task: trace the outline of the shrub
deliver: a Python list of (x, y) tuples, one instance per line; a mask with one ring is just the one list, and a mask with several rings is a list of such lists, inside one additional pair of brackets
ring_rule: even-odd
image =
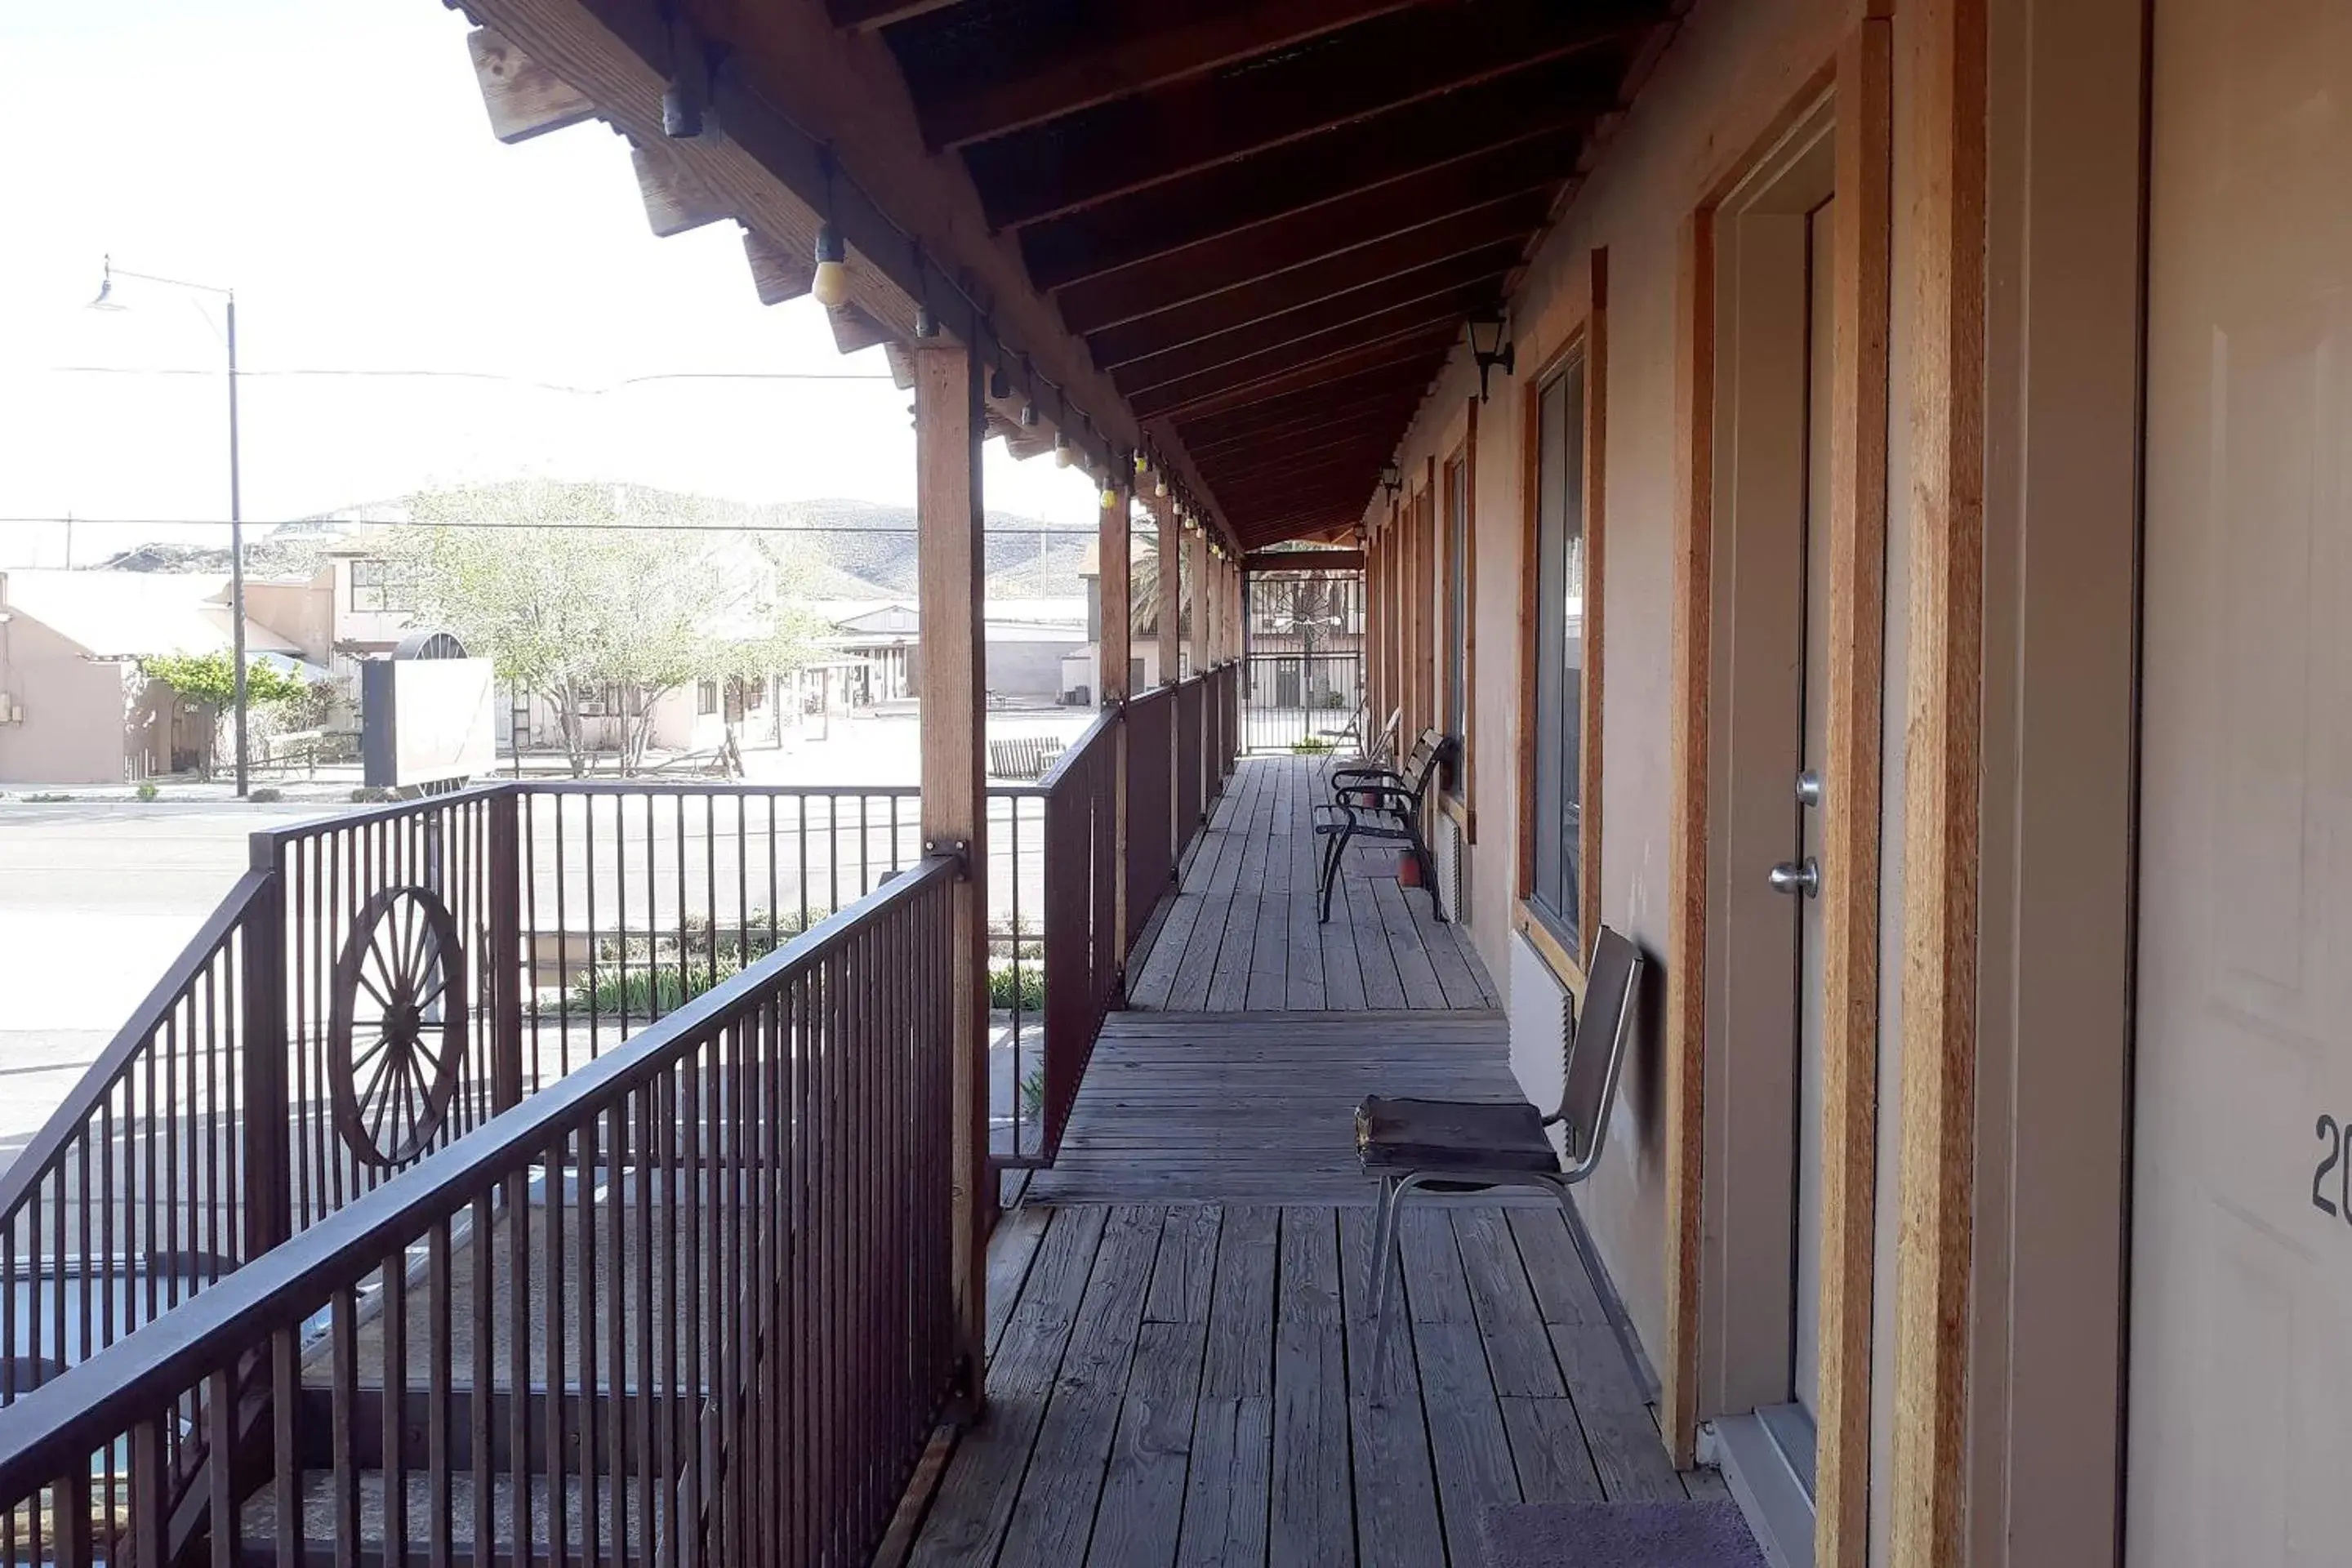
[(392, 798), (391, 793), (383, 787), (363, 785), (355, 788), (351, 792), (350, 798), (353, 803), (367, 804), (386, 802)]
[(625, 976), (618, 966), (596, 969), (592, 977), (574, 982), (567, 996), (572, 1008), (593, 1016), (628, 1016), (648, 1020), (667, 1014), (738, 973), (743, 966), (730, 948), (715, 957), (688, 954), (681, 963), (674, 952), (664, 960), (646, 960), (646, 967), (637, 967), (634, 959)]
[(135, 792), (136, 798), (142, 802), (152, 802), (157, 799), (160, 793), (159, 788), (152, 781), (141, 783), (137, 786)]
[(1024, 1012), (1042, 1012), (1045, 1000), (1045, 983), (1043, 964), (1034, 959), (1016, 963), (1008, 961), (992, 961), (989, 974), (989, 1002), (992, 1010), (1013, 1010), (1017, 1006)]
[(266, 786), (250, 790), (247, 798), (251, 802), (258, 804), (271, 804), (282, 802), (284, 798), (283, 792), (276, 787)]
[(47, 804), (70, 802), (74, 797), (68, 794), (55, 792), (35, 792), (23, 797), (26, 803), (37, 804)]
[(1294, 754), (1307, 755), (1326, 755), (1335, 751), (1335, 744), (1331, 740), (1318, 736), (1310, 736), (1293, 743), (1291, 750)]
[(1041, 1063), (1032, 1068), (1023, 1079), (1020, 1089), (1023, 1105), (1026, 1113), (1033, 1118), (1042, 1115), (1045, 1098), (1045, 1067)]

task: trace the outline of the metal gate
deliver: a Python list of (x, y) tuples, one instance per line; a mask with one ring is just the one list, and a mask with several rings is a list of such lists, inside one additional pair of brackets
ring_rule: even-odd
[(1363, 645), (1365, 600), (1361, 572), (1253, 573), (1248, 582), (1242, 700), (1244, 749), (1253, 752), (1321, 752), (1353, 743), (1363, 700)]

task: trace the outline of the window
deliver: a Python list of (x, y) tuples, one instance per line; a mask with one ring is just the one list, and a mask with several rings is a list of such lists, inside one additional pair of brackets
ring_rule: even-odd
[(405, 585), (389, 562), (378, 559), (355, 559), (350, 563), (350, 608), (355, 612), (397, 612), (410, 609)]
[(714, 679), (702, 679), (697, 685), (697, 711), (699, 716), (711, 716), (718, 713), (719, 700), (719, 683)]
[(1444, 495), (1444, 578), (1446, 658), (1441, 723), (1446, 732), (1463, 742), (1462, 760), (1455, 764), (1447, 784), (1457, 796), (1463, 790), (1469, 728), (1468, 698), (1469, 689), (1470, 534), (1466, 456), (1454, 458), (1447, 465)]
[(1534, 637), (1530, 903), (1571, 954), (1582, 954), (1582, 826), (1586, 648), (1584, 633), (1587, 549), (1585, 507), (1587, 362), (1578, 351), (1540, 390), (1538, 400)]

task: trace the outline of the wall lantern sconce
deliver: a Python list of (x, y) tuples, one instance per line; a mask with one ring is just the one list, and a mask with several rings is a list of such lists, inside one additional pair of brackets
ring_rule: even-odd
[(1402, 487), (1402, 478), (1399, 465), (1393, 459), (1383, 466), (1379, 476), (1379, 482), (1381, 488), (1386, 490), (1392, 500), (1400, 494)]
[(1506, 322), (1501, 310), (1495, 310), (1471, 316), (1468, 324), (1471, 346), (1479, 374), (1480, 402), (1487, 401), (1489, 371), (1499, 366), (1507, 375), (1515, 374), (1515, 344), (1505, 341)]

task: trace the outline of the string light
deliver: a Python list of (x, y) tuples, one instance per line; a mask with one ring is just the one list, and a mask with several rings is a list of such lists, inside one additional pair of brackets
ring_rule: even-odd
[(819, 303), (828, 309), (836, 309), (848, 302), (849, 282), (845, 264), (845, 248), (838, 231), (829, 220), (820, 225), (814, 249), (815, 266), (812, 279), (811, 292)]
[(1056, 431), (1054, 443), (1054, 458), (1057, 468), (1067, 468), (1074, 464), (1075, 453), (1066, 434)]

